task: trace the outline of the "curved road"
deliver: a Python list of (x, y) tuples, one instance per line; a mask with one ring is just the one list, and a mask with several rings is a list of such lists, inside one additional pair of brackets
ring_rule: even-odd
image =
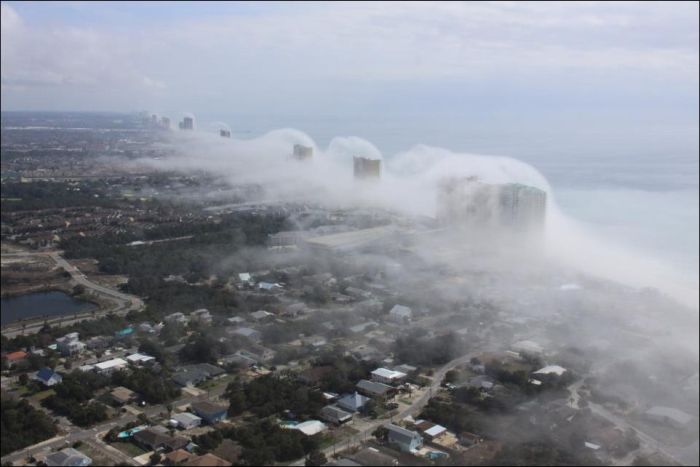
[[(99, 316), (111, 312), (119, 314), (125, 314), (133, 310), (141, 310), (144, 305), (143, 301), (137, 297), (114, 290), (95, 283), (89, 280), (80, 272), (78, 268), (72, 265), (61, 256), (59, 250), (49, 252), (24, 252), (4, 254), (5, 257), (16, 257), (47, 256), (53, 259), (56, 264), (70, 274), (73, 281), (95, 292), (104, 298), (114, 303), (113, 307), (103, 310), (94, 316)], [(39, 318), (34, 321), (14, 322), (3, 327), (2, 334), (9, 337), (19, 334), (29, 334), (36, 333), (45, 323), (52, 324), (59, 323), (63, 325), (76, 321), (66, 316), (61, 316), (47, 319)], [(93, 316), (91, 312), (87, 314), (78, 315), (78, 320), (89, 319)]]

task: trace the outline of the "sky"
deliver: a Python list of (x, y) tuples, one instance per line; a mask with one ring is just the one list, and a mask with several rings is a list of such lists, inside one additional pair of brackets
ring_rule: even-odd
[(484, 112), (561, 114), (575, 112), (594, 114), (603, 107), (609, 115), (645, 116), (682, 121), (698, 121), (698, 2), (452, 2), (438, 3), (270, 2), (250, 3), (196, 2), (2, 2), (2, 110), (71, 110), (184, 112), (295, 115), (478, 115)]

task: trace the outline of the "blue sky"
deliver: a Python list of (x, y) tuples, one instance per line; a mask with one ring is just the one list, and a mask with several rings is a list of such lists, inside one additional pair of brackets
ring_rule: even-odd
[(296, 114), (394, 114), (477, 115), (481, 112), (605, 112), (697, 120), (698, 94), (698, 2), (555, 2), (339, 3), (107, 2), (2, 2), (2, 109), (81, 110), (139, 110)]

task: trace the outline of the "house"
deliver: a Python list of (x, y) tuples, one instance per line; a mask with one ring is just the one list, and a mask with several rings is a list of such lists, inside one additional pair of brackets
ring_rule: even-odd
[(389, 320), (399, 323), (407, 323), (412, 317), (412, 312), (411, 308), (401, 305), (396, 304), (389, 312)]
[(679, 428), (683, 428), (689, 425), (689, 424), (693, 419), (692, 415), (690, 415), (678, 409), (668, 407), (654, 406), (647, 410), (644, 415), (647, 419), (667, 424)]
[(226, 372), (222, 368), (206, 363), (199, 364), (194, 364), (181, 367), (172, 375), (172, 380), (179, 385), (184, 387), (189, 386), (194, 386), (206, 380), (223, 374)]
[(158, 450), (172, 451), (181, 449), (188, 445), (189, 441), (187, 438), (176, 436), (170, 436), (168, 431), (165, 427), (159, 426), (154, 426), (134, 433), (132, 438), (134, 442), (149, 450), (160, 451)]
[(177, 449), (165, 455), (162, 463), (165, 465), (172, 466), (181, 465), (188, 460), (195, 456), (195, 455), (183, 449)]
[(247, 273), (239, 273), (238, 276), (239, 282), (243, 283), (244, 284), (249, 284), (252, 282), (252, 278), (251, 274), (246, 272)]
[(124, 359), (120, 358), (115, 358), (110, 360), (109, 360), (95, 364), (95, 369), (98, 373), (105, 374), (111, 374), (112, 372), (121, 370), (127, 367), (128, 363)]
[(346, 411), (335, 405), (327, 405), (321, 410), (320, 415), (322, 419), (326, 421), (337, 425), (341, 425), (351, 421), (353, 417), (352, 413)]
[(326, 338), (322, 336), (316, 335), (312, 336), (311, 336), (303, 338), (302, 341), (305, 345), (310, 346), (315, 348), (324, 346), (328, 343)]
[(44, 460), (45, 465), (50, 466), (77, 466), (81, 467), (90, 466), (92, 463), (92, 459), (74, 448), (65, 448), (61, 450), (48, 455)]
[(103, 349), (109, 346), (111, 338), (106, 338), (102, 336), (96, 336), (91, 338), (86, 342), (87, 348), (92, 350)]
[(397, 384), (401, 382), (405, 379), (407, 375), (405, 373), (384, 368), (378, 368), (371, 373), (371, 377), (372, 381), (378, 382), (391, 385)]
[(227, 322), (233, 325), (236, 325), (244, 323), (245, 321), (246, 320), (239, 316), (235, 316), (233, 317), (227, 318)]
[(374, 327), (378, 326), (378, 323), (374, 321), (367, 321), (363, 323), (362, 323), (352, 326), (348, 329), (350, 333), (355, 334), (366, 332), (367, 328)]
[(396, 391), (393, 387), (379, 382), (364, 380), (362, 380), (356, 384), (356, 387), (359, 392), (367, 396), (374, 398), (385, 398), (390, 396)]
[(463, 432), (459, 434), (458, 439), (461, 444), (468, 447), (471, 446), (482, 443), (485, 439), (483, 437), (473, 433), (469, 432)]
[(12, 366), (21, 361), (22, 361), (27, 358), (28, 354), (27, 352), (21, 351), (16, 351), (7, 354), (3, 357), (7, 360), (9, 366)]
[(194, 413), (209, 424), (214, 424), (227, 418), (227, 407), (213, 403), (209, 401), (196, 401), (198, 402), (193, 402), (191, 406)]
[(431, 441), (447, 433), (447, 428), (444, 427), (426, 420), (416, 420), (415, 424), (415, 428), (427, 439)]
[(33, 378), (48, 387), (53, 386), (62, 382), (62, 376), (56, 372), (52, 369), (46, 367), (39, 370)]
[(548, 365), (538, 370), (533, 373), (535, 375), (552, 375), (561, 376), (568, 370), (558, 365)]
[[(360, 467), (363, 465), (355, 461), (345, 457), (341, 457), (329, 463), (325, 464), (326, 466), (337, 467)], [(374, 463), (364, 465), (379, 465)]]
[(122, 386), (118, 386), (111, 391), (110, 395), (116, 404), (123, 405), (135, 401), (138, 397), (136, 393), (131, 390), (127, 388)]
[(199, 322), (203, 324), (211, 324), (213, 318), (210, 312), (206, 308), (202, 308), (194, 311), (190, 314), (190, 318), (195, 321)]
[(356, 392), (355, 393), (346, 395), (346, 396), (340, 398), (336, 403), (337, 406), (344, 410), (351, 412), (355, 412), (362, 411), (367, 403), (371, 399)]
[(423, 444), (423, 437), (418, 433), (393, 424), (386, 425), (388, 432), (387, 437), (388, 443), (395, 445), (403, 452), (414, 452), (421, 448)]
[(133, 365), (138, 366), (147, 366), (152, 364), (156, 361), (155, 357), (140, 353), (135, 353), (126, 357), (126, 360)]
[(236, 327), (234, 328), (227, 328), (226, 330), (227, 334), (235, 336), (239, 336), (244, 337), (254, 342), (258, 342), (263, 338), (260, 332), (254, 329), (246, 327)]
[(259, 361), (257, 362), (265, 362), (273, 359), (276, 354), (274, 350), (268, 348), (261, 345), (252, 344), (243, 349), (239, 350), (239, 352), (245, 352), (245, 355), (247, 355)]
[(250, 315), (253, 321), (260, 322), (265, 320), (270, 317), (274, 316), (273, 314), (267, 311), (263, 310), (259, 310), (254, 312), (250, 313)]
[(292, 429), (297, 430), (301, 432), (307, 436), (312, 436), (326, 430), (327, 426), (320, 421), (316, 420), (310, 420), (294, 425), (283, 424), (281, 427), (287, 429)]
[(172, 416), (171, 421), (174, 421), (177, 426), (185, 430), (193, 428), (201, 425), (202, 419), (194, 414), (187, 412), (182, 412)]
[(187, 466), (218, 467), (223, 467), (233, 465), (231, 463), (211, 453), (209, 453), (202, 455), (193, 457), (183, 463), (182, 465)]
[(254, 358), (240, 353), (243, 351), (237, 351), (236, 353), (222, 357), (219, 361), (219, 364), (226, 366), (227, 365), (236, 365), (240, 367), (252, 367), (258, 365), (259, 361)]
[(281, 284), (278, 283), (260, 282), (258, 284), (258, 289), (263, 291), (272, 292), (278, 291), (282, 289), (283, 288)]
[(79, 341), (79, 333), (75, 332), (72, 332), (60, 338), (56, 339), (57, 347), (59, 351), (63, 356), (67, 356), (77, 354), (81, 352), (86, 346), (85, 344)]

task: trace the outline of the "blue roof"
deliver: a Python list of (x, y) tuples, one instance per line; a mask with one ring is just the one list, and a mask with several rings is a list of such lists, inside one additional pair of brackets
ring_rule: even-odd
[(42, 379), (40, 380), (46, 381), (50, 380), (54, 375), (54, 374), (58, 374), (52, 369), (47, 367), (44, 367), (37, 372), (37, 378)]
[(126, 328), (125, 328), (116, 332), (115, 334), (118, 336), (125, 336), (133, 333), (134, 331), (133, 327), (128, 327)]

